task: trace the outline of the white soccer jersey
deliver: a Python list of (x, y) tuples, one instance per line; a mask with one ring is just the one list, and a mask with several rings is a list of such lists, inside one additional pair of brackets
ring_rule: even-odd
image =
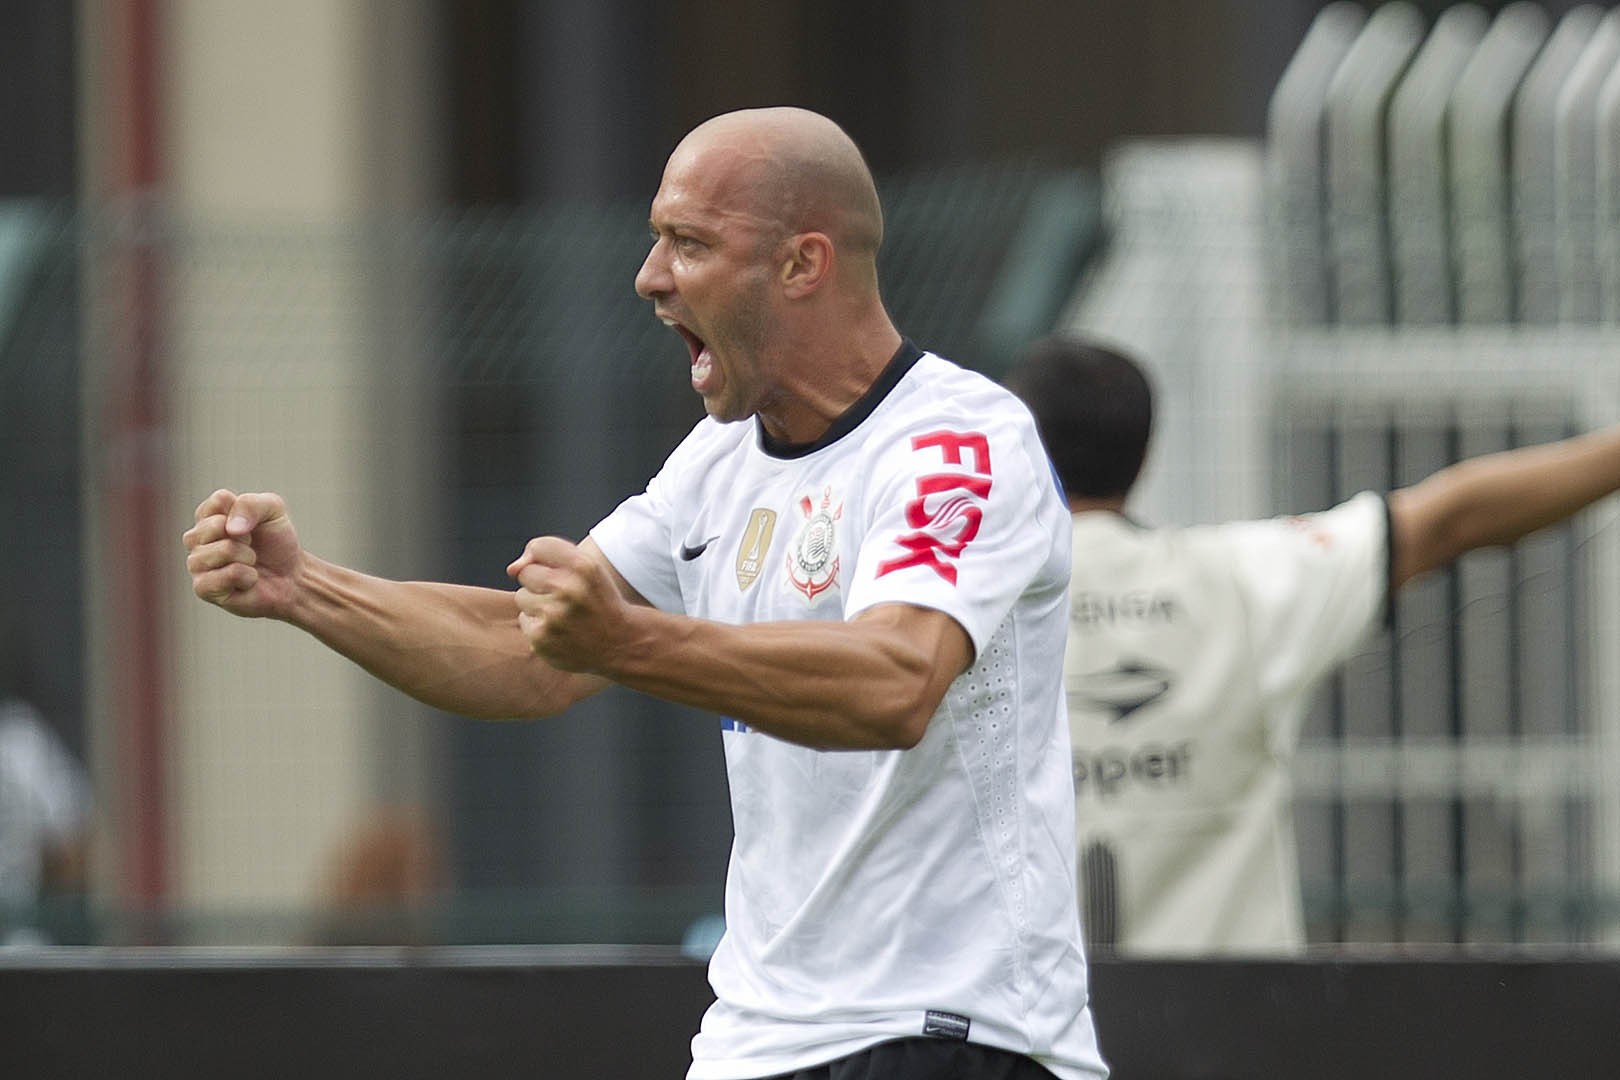
[(735, 832), (726, 886), (726, 930), (709, 964), (716, 998), (693, 1042), (693, 1080), (767, 1076), (825, 1062), (887, 1039), (928, 1034), (967, 1039), (1028, 1054), (1064, 1078), (1103, 1077), (1089, 1006), (1074, 887), (1073, 800), (1061, 682), (1070, 524), (1027, 410), (1000, 386), (908, 344), (867, 396), (813, 446), (768, 453), (756, 423), (698, 423), (642, 494), (627, 500), (591, 533), (618, 571), (657, 608), (731, 624), (810, 619), (845, 620), (874, 605), (897, 601), (945, 610), (970, 634), (977, 660), (952, 685), (919, 745), (907, 751), (817, 751), (722, 720)]
[(1331, 668), (1348, 658), (1376, 624), (1388, 592), (1387, 513), (1381, 497), (1365, 492), (1331, 510), (1310, 516), (1175, 529), (1144, 529), (1113, 513), (1093, 512), (1075, 515), (1070, 637), (1066, 667), (1077, 798), (1077, 833), (1084, 913), (1090, 938), (1136, 954), (1295, 951), (1305, 943), (1287, 776), (1290, 760), (1311, 689)]

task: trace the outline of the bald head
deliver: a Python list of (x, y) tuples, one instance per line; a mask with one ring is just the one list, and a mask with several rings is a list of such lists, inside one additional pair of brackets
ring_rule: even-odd
[(878, 285), (876, 256), (882, 236), (881, 212), (871, 172), (851, 138), (826, 117), (793, 107), (725, 113), (694, 128), (671, 153), (648, 214), (652, 245), (635, 280), (637, 293), (655, 304), (655, 312), (679, 331), (691, 354), (693, 387), (703, 398), (709, 415), (724, 422), (757, 416), (773, 439), (810, 443), (864, 394), (894, 357), (903, 339), (884, 306)]
[(825, 232), (845, 257), (874, 262), (883, 231), (881, 210), (873, 178), (861, 152), (851, 138), (833, 121), (812, 111), (788, 106), (728, 112), (704, 122), (687, 135), (675, 152), (723, 157), (731, 167), (738, 169), (755, 215), (776, 225), (785, 234), (813, 231)]

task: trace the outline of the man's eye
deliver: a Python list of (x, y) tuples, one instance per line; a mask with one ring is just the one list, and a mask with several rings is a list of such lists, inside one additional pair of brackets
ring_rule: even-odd
[(701, 242), (692, 237), (682, 236), (678, 236), (673, 240), (677, 250), (683, 253), (693, 253), (701, 249), (702, 245)]

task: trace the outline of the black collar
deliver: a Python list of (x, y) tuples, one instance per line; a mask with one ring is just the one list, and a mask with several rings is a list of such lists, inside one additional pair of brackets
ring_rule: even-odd
[(756, 417), (756, 422), (761, 448), (768, 456), (784, 459), (794, 459), (806, 456), (837, 441), (860, 425), (875, 409), (923, 355), (923, 351), (908, 339), (903, 338), (899, 349), (864, 395), (834, 421), (820, 437), (808, 443), (790, 443), (773, 438)]

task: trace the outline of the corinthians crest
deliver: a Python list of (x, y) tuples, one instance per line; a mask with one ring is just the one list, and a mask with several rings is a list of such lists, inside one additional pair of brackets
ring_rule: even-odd
[(836, 524), (842, 514), (842, 503), (833, 508), (831, 487), (826, 487), (818, 501), (807, 495), (799, 500), (799, 507), (805, 519), (790, 545), (785, 562), (789, 585), (812, 603), (824, 592), (836, 588), (840, 562), (837, 545)]

